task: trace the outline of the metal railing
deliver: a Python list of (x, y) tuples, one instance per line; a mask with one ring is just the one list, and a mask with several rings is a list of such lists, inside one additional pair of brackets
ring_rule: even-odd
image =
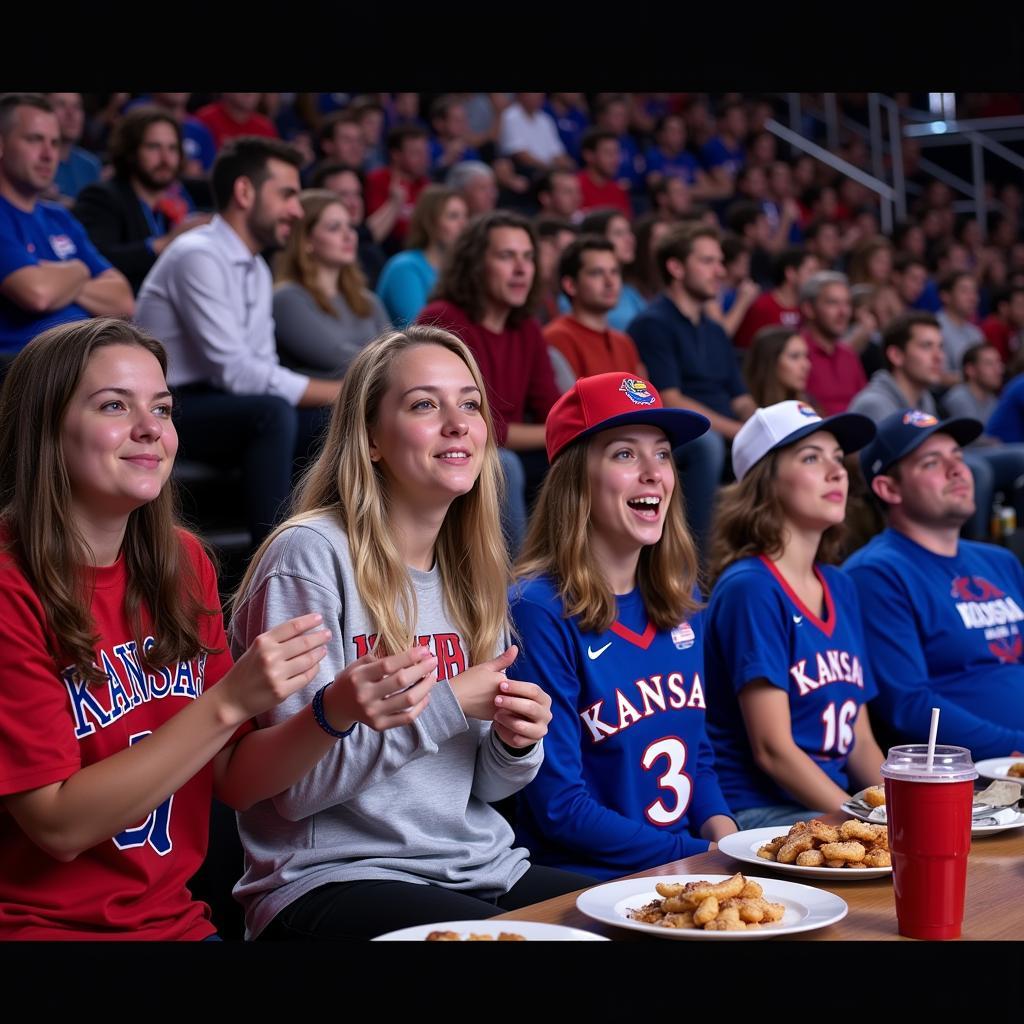
[(884, 181), (867, 173), (860, 168), (781, 124), (773, 118), (765, 122), (765, 129), (794, 148), (829, 166), (864, 186), (879, 196), (880, 202), (880, 226), (884, 232), (891, 233), (893, 226), (893, 207), (897, 200), (897, 195), (893, 187)]
[[(1024, 116), (942, 120), (932, 113), (901, 106), (890, 97), (880, 93), (868, 93), (868, 122), (866, 126), (841, 112), (835, 93), (822, 93), (823, 111), (803, 103), (800, 93), (774, 94), (786, 98), (789, 128), (772, 119), (764, 128), (798, 150), (860, 182), (879, 197), (881, 228), (890, 232), (894, 217), (900, 221), (906, 218), (908, 188), (903, 165), (903, 139), (915, 139), (920, 146), (963, 144), (971, 146), (971, 181), (966, 180), (925, 157), (917, 162), (922, 171), (942, 182), (965, 199), (954, 200), (954, 210), (974, 212), (984, 237), (987, 233), (987, 216), (991, 205), (986, 194), (986, 153), (1024, 171), (1024, 157), (1002, 143), (1024, 138)], [(842, 130), (859, 136), (868, 143), (871, 174), (836, 155)], [(810, 140), (803, 132), (806, 115), (824, 125), (827, 149)]]

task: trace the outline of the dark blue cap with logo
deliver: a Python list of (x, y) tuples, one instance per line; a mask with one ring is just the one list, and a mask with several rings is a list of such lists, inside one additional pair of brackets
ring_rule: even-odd
[(864, 477), (869, 487), (875, 477), (884, 473), (887, 469), (913, 451), (932, 435), (940, 432), (950, 435), (959, 445), (967, 445), (981, 435), (984, 428), (979, 420), (960, 416), (939, 421), (934, 415), (918, 410), (907, 409), (889, 415), (878, 424), (874, 440), (860, 451), (860, 461)]

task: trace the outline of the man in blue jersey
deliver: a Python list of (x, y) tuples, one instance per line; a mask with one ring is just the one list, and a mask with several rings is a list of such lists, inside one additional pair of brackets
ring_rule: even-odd
[(1024, 573), (1019, 562), (1009, 551), (993, 545), (963, 540), (958, 531), (975, 511), (973, 478), (963, 459), (962, 448), (982, 433), (982, 424), (970, 418), (940, 420), (919, 410), (904, 410), (882, 419), (876, 438), (859, 456), (867, 483), (887, 512), (888, 528), (846, 562), (844, 568), (858, 588), (871, 664), (879, 692), (875, 707), (897, 741), (921, 742), (927, 739), (931, 708), (940, 707), (939, 741), (969, 747), (975, 760), (1024, 752)]
[(0, 364), (14, 355), (38, 333), (53, 326), (94, 316), (131, 316), (135, 308), (131, 290), (125, 277), (97, 252), (79, 222), (59, 204), (42, 201), (56, 174), (60, 141), (59, 121), (48, 99), (38, 94), (7, 94), (0, 98)]

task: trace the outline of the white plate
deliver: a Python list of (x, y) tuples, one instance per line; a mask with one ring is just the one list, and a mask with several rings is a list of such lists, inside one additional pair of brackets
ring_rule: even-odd
[[(1008, 830), (1024, 826), (1024, 813), (1015, 810), (1015, 816), (1004, 821), (1000, 820), (997, 824), (982, 825), (981, 826), (972, 824), (972, 837), (991, 835)], [(995, 813), (987, 816), (990, 817), (998, 816)]]
[[(1024, 812), (1018, 812), (1016, 817), (995, 824), (983, 825), (972, 824), (971, 833), (973, 837), (993, 835), (1003, 831), (1024, 826)], [(845, 802), (842, 806), (843, 811), (860, 820), (875, 824), (885, 824), (884, 805), (875, 809), (876, 813), (879, 809), (884, 815), (880, 818), (872, 818), (856, 807)], [(995, 816), (994, 813), (986, 816), (991, 817)], [(1014, 779), (1010, 781), (1023, 781)]]
[(747, 876), (749, 881), (756, 881), (763, 887), (765, 900), (784, 904), (785, 912), (781, 922), (735, 931), (707, 931), (701, 928), (685, 929), (666, 928), (629, 919), (628, 913), (660, 898), (655, 888), (657, 882), (684, 883), (704, 880), (712, 883), (726, 880), (733, 876), (718, 874), (689, 874), (672, 876), (653, 876), (609, 882), (584, 891), (577, 899), (577, 907), (584, 914), (603, 923), (638, 931), (662, 938), (688, 940), (763, 939), (822, 928), (841, 920), (849, 912), (846, 902), (834, 894), (807, 886), (781, 880)]
[[(841, 806), (842, 811), (859, 820), (873, 824), (886, 824), (886, 820), (884, 814), (884, 804), (881, 808), (883, 813), (881, 817), (870, 817), (869, 812), (865, 812), (859, 807), (849, 802), (845, 802)], [(879, 807), (872, 810), (878, 811)]]
[(479, 920), (442, 922), (414, 926), (394, 931), (375, 937), (372, 941), (423, 941), (433, 931), (453, 931), (459, 933), (463, 939), (467, 939), (470, 933), (492, 935), (496, 941), (501, 932), (521, 935), (528, 940), (563, 941), (608, 941), (607, 937), (584, 930), (555, 924), (513, 920), (499, 921), (485, 919)]
[(787, 833), (789, 826), (773, 826), (757, 829), (747, 830), (731, 834), (721, 839), (718, 844), (720, 851), (737, 860), (796, 876), (834, 881), (855, 881), (891, 875), (892, 867), (880, 867), (855, 869), (845, 868), (811, 867), (793, 864), (786, 864), (766, 860), (757, 856), (757, 850), (772, 839)]
[(996, 780), (1006, 780), (1019, 783), (1024, 785), (1024, 778), (1007, 775), (1008, 768), (1015, 763), (1024, 761), (1024, 758), (1016, 757), (1008, 758), (992, 758), (975, 763), (975, 767), (981, 776)]

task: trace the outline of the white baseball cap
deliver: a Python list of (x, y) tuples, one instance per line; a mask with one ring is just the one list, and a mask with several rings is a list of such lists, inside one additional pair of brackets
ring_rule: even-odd
[(875, 424), (866, 416), (855, 413), (843, 413), (823, 419), (809, 404), (795, 400), (790, 400), (758, 409), (743, 425), (735, 436), (732, 447), (732, 465), (737, 481), (742, 480), (752, 467), (771, 451), (794, 443), (804, 437), (821, 430), (831, 433), (846, 453), (857, 451), (872, 440), (876, 431)]

